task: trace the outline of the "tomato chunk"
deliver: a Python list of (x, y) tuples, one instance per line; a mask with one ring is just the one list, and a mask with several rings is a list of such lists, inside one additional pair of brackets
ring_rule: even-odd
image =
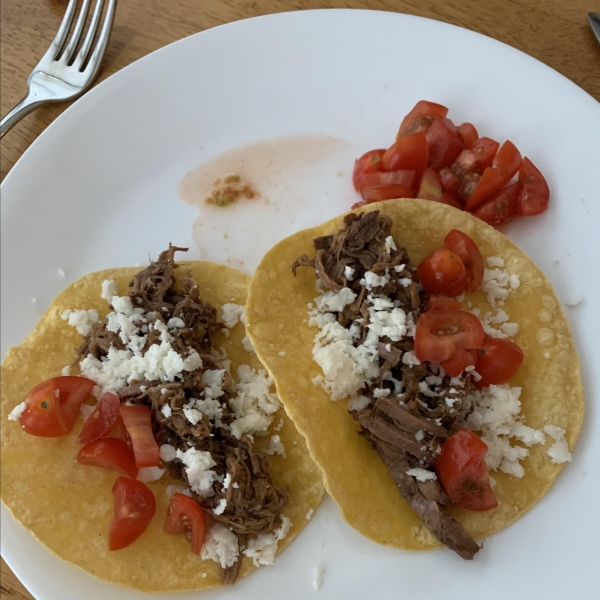
[(465, 173), (470, 172), (475, 172), (481, 175), (485, 169), (491, 167), (494, 159), (498, 151), (499, 143), (490, 138), (484, 137), (476, 140), (470, 149), (463, 150), (452, 167)]
[(86, 444), (105, 436), (113, 429), (120, 417), (120, 399), (114, 394), (108, 392), (103, 395), (94, 411), (87, 419), (78, 437), (77, 442), (81, 444)]
[(476, 365), (478, 360), (478, 350), (459, 350), (450, 358), (440, 363), (446, 374), (452, 377), (458, 377), (467, 367)]
[(358, 183), (361, 177), (366, 174), (381, 171), (381, 159), (386, 151), (384, 148), (379, 150), (372, 150), (366, 153), (358, 159), (355, 162), (353, 173), (353, 184), (356, 190), (359, 191)]
[(494, 338), (486, 335), (483, 346), (479, 351), (479, 355), (477, 363), (477, 371), (482, 378), (478, 381), (474, 381), (475, 387), (480, 388), (504, 383), (510, 380), (519, 371), (524, 359), (524, 355), (520, 347), (515, 343), (509, 340)]
[(461, 258), (456, 254), (447, 249), (437, 249), (430, 254), (418, 265), (417, 269), (420, 281), (425, 291), (434, 294), (446, 294), (451, 296), (455, 296), (459, 295), (467, 290), (467, 276), (466, 269)]
[(518, 215), (518, 203), (521, 187), (521, 183), (515, 183), (494, 194), (482, 205), (472, 212), (473, 214), (482, 220), (496, 227), (504, 225), (513, 220)]
[(34, 387), (28, 394), (25, 400), (26, 408), (19, 419), (20, 423), (26, 432), (32, 435), (43, 437), (59, 437), (71, 432), (79, 413), (79, 406), (92, 397), (92, 393), (95, 383), (87, 378), (74, 376), (63, 376), (50, 379)]
[(412, 198), (413, 194), (411, 190), (402, 185), (396, 184), (389, 184), (387, 185), (382, 185), (366, 188), (362, 192), (363, 200), (360, 201), (352, 205), (352, 209), (358, 208), (367, 204), (385, 200), (400, 198)]
[(81, 448), (76, 458), (77, 462), (83, 465), (96, 466), (102, 467), (114, 470), (126, 476), (136, 477), (138, 471), (133, 452), (126, 442), (117, 438), (112, 437), (94, 440)]
[(436, 457), (434, 465), (438, 477), (444, 489), (454, 504), (468, 510), (477, 511), (485, 511), (495, 508), (498, 504), (490, 485), (488, 469), (485, 460), (485, 455), (488, 449), (487, 445), (473, 432), (469, 430), (463, 429), (453, 435), (443, 444), (441, 453)]
[(447, 235), (444, 241), (446, 248), (455, 253), (460, 257), (466, 269), (467, 281), (469, 291), (473, 291), (479, 288), (483, 281), (484, 271), (484, 260), (477, 246), (470, 236), (458, 230), (452, 229)]
[(548, 207), (550, 194), (548, 185), (543, 175), (527, 157), (525, 157), (519, 174), (519, 181), (522, 185), (522, 189), (519, 196), (518, 207), (518, 214), (524, 216), (531, 216), (539, 214), (545, 211)]
[(430, 200), (438, 200), (441, 196), (443, 191), (440, 175), (430, 168), (428, 167), (424, 170), (416, 197), (421, 199)]
[(358, 183), (359, 191), (362, 191), (367, 188), (385, 185), (400, 185), (411, 190), (415, 182), (415, 172), (412, 170), (396, 170), (398, 171), (372, 173), (364, 175), (360, 178)]
[(477, 130), (471, 123), (465, 122), (457, 127), (457, 128), (463, 139), (466, 148), (470, 148), (477, 140), (479, 137)]
[(436, 103), (422, 100), (418, 102), (408, 114), (404, 118), (401, 124), (397, 135), (397, 139), (406, 135), (419, 131), (425, 131), (435, 118), (440, 119), (445, 118), (448, 112), (448, 108)]
[(199, 555), (206, 536), (206, 525), (204, 513), (200, 505), (191, 498), (181, 493), (176, 493), (173, 497), (168, 508), (164, 529), (165, 533), (176, 535), (191, 532), (192, 553)]
[(396, 142), (386, 151), (381, 160), (381, 170), (386, 171), (411, 170), (415, 172), (415, 176), (418, 181), (427, 166), (429, 155), (429, 147), (424, 133), (418, 132), (401, 138)]
[(139, 406), (121, 406), (120, 409), (121, 416), (128, 435), (130, 439), (135, 458), (136, 465), (139, 467), (147, 467), (158, 466), (160, 462), (159, 448), (153, 434), (150, 410), (148, 406)]
[(430, 149), (428, 165), (432, 168), (437, 171), (452, 164), (464, 148), (464, 141), (453, 122), (449, 118), (435, 120), (425, 134)]
[(429, 297), (428, 302), (426, 306), (425, 311), (430, 311), (457, 310), (461, 310), (461, 304), (454, 298), (447, 296), (437, 296), (433, 295)]
[(444, 311), (429, 311), (421, 314), (417, 323), (415, 335), (415, 353), (420, 362), (427, 361), (441, 362), (449, 359), (460, 350), (478, 349), (482, 347), (484, 339), (484, 331), (480, 321), (474, 314), (460, 310), (446, 310)]
[(109, 526), (109, 551), (118, 550), (128, 546), (141, 536), (154, 516), (156, 509), (156, 500), (151, 490), (143, 483), (131, 478), (120, 476), (115, 482), (112, 489), (114, 501), (114, 517)]

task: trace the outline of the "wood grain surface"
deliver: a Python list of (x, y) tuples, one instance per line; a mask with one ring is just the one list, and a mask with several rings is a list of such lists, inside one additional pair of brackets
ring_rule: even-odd
[[(600, 0), (300, 0), (120, 0), (110, 43), (98, 82), (139, 58), (172, 42), (200, 31), (228, 22), (269, 13), (318, 8), (364, 8), (409, 13), (447, 22), (485, 34), (519, 49), (549, 65), (570, 79), (600, 101), (600, 48), (587, 24), (587, 12), (600, 12)], [(0, 4), (0, 112), (5, 115), (25, 94), (27, 77), (53, 39), (67, 4), (67, 0), (3, 0)], [(0, 143), (0, 175), (2, 179), (39, 134), (70, 104), (64, 103), (40, 108), (20, 122)], [(1, 600), (32, 600), (31, 596), (2, 560), (1, 566), (0, 595)]]

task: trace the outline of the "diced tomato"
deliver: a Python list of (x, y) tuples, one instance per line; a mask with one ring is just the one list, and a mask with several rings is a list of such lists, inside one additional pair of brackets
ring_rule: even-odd
[(173, 497), (168, 508), (164, 529), (165, 533), (176, 535), (191, 532), (192, 553), (199, 555), (205, 539), (206, 529), (205, 515), (200, 505), (191, 498), (181, 493), (176, 493)]
[(131, 478), (120, 476), (115, 482), (112, 489), (114, 501), (114, 517), (109, 526), (109, 551), (118, 550), (128, 546), (141, 536), (154, 516), (156, 509), (156, 500), (151, 490), (143, 483)]
[(77, 442), (81, 444), (87, 444), (108, 434), (113, 428), (120, 418), (120, 399), (114, 394), (108, 392), (103, 395), (94, 411), (87, 419), (78, 437)]
[(136, 405), (138, 406), (121, 406), (120, 409), (122, 419), (128, 435), (130, 439), (135, 458), (136, 465), (139, 467), (147, 467), (158, 466), (160, 462), (159, 448), (153, 434), (150, 410), (148, 406)]
[(524, 360), (524, 355), (520, 347), (515, 343), (509, 340), (493, 338), (486, 335), (484, 341), (483, 347), (479, 350), (479, 355), (477, 365), (477, 371), (482, 378), (478, 381), (474, 381), (475, 387), (480, 388), (504, 383), (510, 380), (519, 370)]
[(138, 470), (136, 465), (133, 452), (126, 442), (120, 439), (112, 437), (107, 438), (97, 439), (87, 444), (81, 448), (76, 458), (77, 462), (83, 465), (96, 466), (112, 469), (124, 475), (130, 476), (136, 478)]
[(430, 254), (418, 265), (417, 269), (420, 281), (424, 289), (431, 294), (446, 294), (452, 296), (456, 296), (466, 291), (467, 287), (467, 276), (465, 267), (461, 258), (456, 254), (445, 248), (441, 248), (434, 251)]
[(482, 205), (473, 211), (473, 214), (482, 220), (496, 227), (502, 226), (513, 220), (518, 215), (518, 201), (521, 188), (521, 183), (516, 183), (509, 186), (493, 195)]
[(464, 207), (454, 198), (450, 194), (443, 192), (440, 198), (435, 201), (452, 206), (460, 210), (464, 210)]
[(470, 236), (458, 230), (454, 229), (449, 232), (445, 238), (444, 243), (447, 249), (457, 254), (461, 259), (466, 269), (467, 277), (468, 290), (473, 291), (479, 288), (483, 281), (484, 269), (484, 260), (477, 246)]
[(463, 139), (466, 148), (470, 148), (477, 140), (479, 136), (477, 131), (475, 127), (469, 122), (465, 122), (457, 127), (457, 128)]
[(458, 196), (463, 202), (467, 201), (477, 187), (482, 176), (477, 173), (472, 172), (470, 173), (466, 173), (462, 178), (462, 183), (459, 192)]
[(478, 350), (459, 350), (450, 358), (440, 363), (446, 374), (451, 377), (458, 377), (467, 367), (476, 365), (478, 358)]
[(458, 157), (454, 165), (455, 168), (465, 173), (472, 172), (482, 174), (485, 169), (491, 167), (494, 159), (498, 151), (499, 143), (490, 138), (484, 137), (476, 140), (470, 149), (464, 149)]
[(397, 135), (397, 139), (406, 135), (420, 131), (425, 131), (429, 125), (433, 122), (433, 119), (442, 119), (446, 117), (448, 109), (442, 105), (423, 100), (418, 102), (414, 107), (404, 118), (401, 124)]
[(424, 170), (416, 197), (421, 199), (430, 200), (438, 200), (442, 194), (442, 185), (439, 174), (432, 169), (428, 167)]
[(363, 201), (353, 205), (353, 208), (380, 201), (399, 198), (412, 198), (413, 194), (411, 190), (399, 184), (389, 184), (366, 188), (362, 191)]
[(490, 485), (488, 470), (485, 460), (485, 455), (488, 449), (487, 445), (473, 432), (469, 430), (463, 429), (453, 435), (443, 444), (441, 453), (436, 457), (434, 465), (438, 477), (442, 486), (454, 504), (468, 510), (477, 511), (485, 511), (495, 508), (498, 504)]
[(370, 173), (381, 171), (381, 159), (386, 151), (384, 148), (379, 150), (372, 150), (366, 153), (354, 162), (355, 164), (353, 174), (353, 184), (356, 190), (360, 191), (358, 184), (360, 178), (364, 175)]
[(359, 179), (358, 188), (360, 192), (367, 188), (385, 185), (400, 185), (408, 189), (412, 189), (416, 179), (415, 172), (412, 170), (396, 170), (398, 171), (372, 173), (364, 175)]
[(30, 391), (25, 399), (26, 407), (19, 420), (24, 430), (29, 434), (42, 437), (59, 437), (65, 435), (71, 431), (79, 414), (79, 406), (92, 397), (92, 393), (95, 383), (87, 378), (74, 376), (62, 376), (50, 379), (36, 386)]
[(473, 191), (468, 199), (465, 210), (472, 211), (489, 199), (503, 188), (505, 184), (509, 182), (519, 169), (522, 162), (521, 156), (517, 148), (508, 139), (500, 148), (494, 160), (492, 168), (486, 168), (477, 186)]
[(443, 168), (439, 174), (442, 186), (447, 193), (454, 197), (457, 197), (460, 191), (462, 183), (459, 179), (457, 175), (449, 168)]
[(457, 310), (461, 310), (461, 304), (454, 298), (447, 296), (439, 296), (431, 295), (426, 306), (425, 311), (430, 311)]
[(548, 185), (543, 175), (527, 157), (525, 157), (519, 173), (519, 181), (523, 186), (519, 196), (518, 207), (518, 214), (524, 216), (531, 216), (539, 214), (545, 211), (548, 207), (550, 194)]
[(403, 170), (414, 171), (416, 180), (420, 178), (427, 165), (429, 157), (429, 147), (424, 133), (418, 132), (401, 138), (396, 142), (386, 151), (381, 160), (381, 170), (386, 172)]
[(464, 140), (451, 120), (447, 119), (436, 119), (432, 124), (425, 134), (430, 149), (428, 165), (432, 168), (437, 171), (452, 164), (464, 148)]
[(415, 353), (420, 362), (427, 361), (441, 362), (449, 359), (459, 351), (482, 348), (484, 338), (484, 331), (480, 321), (474, 314), (461, 310), (448, 310), (444, 311), (431, 311), (422, 313), (418, 320), (415, 335)]
[(472, 212), (479, 206), (484, 203), (494, 194), (501, 190), (504, 184), (502, 176), (493, 168), (486, 168), (476, 187), (472, 192), (469, 197), (465, 207), (466, 210)]

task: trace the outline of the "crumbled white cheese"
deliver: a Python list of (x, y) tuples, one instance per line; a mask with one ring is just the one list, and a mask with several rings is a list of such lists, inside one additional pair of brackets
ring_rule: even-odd
[(273, 415), (280, 407), (280, 401), (276, 394), (270, 391), (274, 381), (262, 369), (257, 371), (246, 365), (241, 365), (237, 371), (239, 381), (236, 386), (237, 395), (228, 401), (235, 418), (231, 425), (231, 430), (234, 436), (239, 439), (246, 433), (254, 434), (266, 432), (273, 419)]
[(80, 417), (85, 423), (87, 420), (95, 410), (97, 405), (81, 404), (79, 410)]
[(167, 327), (170, 329), (178, 329), (183, 328), (185, 327), (185, 323), (181, 318), (177, 317), (174, 317), (168, 320)]
[(243, 306), (231, 303), (227, 303), (222, 306), (222, 320), (225, 325), (229, 328), (234, 327), (242, 317), (244, 314), (245, 307)]
[(61, 375), (64, 376), (69, 376), (71, 373), (71, 365), (68, 365), (62, 368)]
[(509, 284), (511, 289), (513, 290), (517, 289), (520, 285), (520, 280), (519, 276), (515, 274), (511, 274), (509, 277)]
[(202, 420), (203, 414), (198, 409), (193, 408), (184, 407), (183, 412), (187, 420), (193, 425), (195, 425)]
[(314, 509), (312, 508), (310, 508), (305, 516), (306, 520), (311, 520), (312, 517), (314, 513)]
[(366, 396), (362, 395), (358, 395), (350, 399), (348, 403), (348, 410), (353, 411), (358, 411), (362, 410), (371, 403), (371, 399)]
[(285, 449), (280, 439), (280, 435), (276, 435), (271, 437), (269, 443), (269, 447), (263, 450), (263, 453), (269, 455), (280, 454), (283, 458), (287, 458), (286, 454)]
[(502, 306), (509, 293), (510, 280), (509, 275), (505, 270), (495, 269), (484, 269), (484, 276), (481, 289), (487, 296), (488, 301), (492, 307)]
[(419, 430), (415, 433), (415, 437), (417, 441), (421, 441), (423, 440), (425, 436), (425, 432), (423, 430)]
[(435, 473), (421, 468), (412, 468), (408, 470), (407, 469), (406, 474), (413, 477), (421, 482), (425, 482), (431, 480), (437, 480), (437, 477)]
[(486, 261), (489, 267), (503, 267), (506, 265), (505, 264), (504, 260), (500, 257), (493, 256), (487, 258)]
[(404, 270), (406, 266), (405, 264), (401, 264), (394, 267), (394, 271), (398, 273), (402, 273)]
[(397, 247), (392, 236), (388, 236), (385, 241), (385, 251), (388, 255), (390, 254), (392, 250), (397, 251)]
[(161, 460), (165, 462), (170, 462), (176, 458), (177, 458), (177, 452), (174, 446), (168, 444), (164, 444), (159, 447), (159, 452)]
[(352, 281), (355, 271), (356, 270), (349, 266), (345, 266), (344, 270), (344, 274), (346, 278), (348, 281)]
[(23, 401), (12, 409), (8, 416), (8, 420), (17, 421), (18, 421), (23, 413), (27, 407), (26, 402)]
[(201, 558), (204, 560), (212, 560), (220, 564), (221, 568), (225, 568), (233, 566), (237, 560), (239, 553), (239, 545), (237, 536), (229, 529), (219, 523), (215, 523), (209, 531), (201, 550)]
[(552, 425), (546, 425), (543, 429), (555, 441), (547, 453), (552, 458), (551, 462), (557, 464), (561, 464), (565, 462), (571, 462), (572, 458), (568, 448), (568, 444), (565, 437), (565, 432), (562, 428)]
[(416, 356), (415, 352), (413, 351), (408, 351), (410, 352), (405, 352), (402, 357), (402, 363), (408, 366), (417, 366), (421, 364), (421, 363)]
[(138, 469), (137, 480), (145, 483), (159, 480), (163, 475), (166, 470), (158, 467), (141, 467)]
[(67, 320), (69, 325), (75, 327), (79, 334), (85, 336), (89, 335), (93, 324), (101, 322), (97, 311), (92, 309), (90, 310), (75, 310), (67, 309), (62, 313), (61, 317), (63, 320)]
[(227, 502), (226, 498), (221, 498), (223, 499), (220, 499), (217, 505), (213, 510), (214, 515), (219, 515), (223, 514), (227, 506)]
[(180, 493), (187, 496), (191, 498), (192, 493), (190, 489), (182, 485), (177, 484), (173, 484), (166, 487), (166, 493), (169, 498), (173, 497), (176, 493)]
[(232, 477), (230, 473), (227, 473), (223, 481), (223, 490), (226, 491), (229, 487), (231, 483)]
[(353, 302), (356, 298), (356, 294), (349, 288), (345, 287), (337, 292), (332, 291), (328, 291), (319, 297), (315, 299), (315, 301), (317, 308), (320, 312), (339, 312), (343, 311), (345, 307)]
[(199, 451), (194, 448), (190, 448), (184, 452), (180, 450), (176, 450), (176, 457), (184, 463), (186, 475), (191, 488), (195, 492), (204, 497), (210, 497), (214, 492), (212, 486), (218, 475), (209, 468), (217, 465), (209, 452)]
[(429, 397), (435, 397), (439, 396), (439, 393), (434, 391), (429, 388), (428, 384), (424, 381), (420, 381), (418, 384), (418, 388), (419, 390), (424, 396)]
[(583, 296), (577, 296), (567, 301), (566, 304), (569, 307), (574, 307), (580, 304), (583, 300)]
[(260, 534), (255, 538), (249, 540), (247, 546), (243, 551), (244, 554), (253, 560), (255, 566), (266, 565), (270, 565), (274, 563), (275, 555), (277, 550), (278, 542), (286, 537), (291, 526), (291, 522), (288, 516), (281, 515), (282, 525), (271, 534)]
[(277, 425), (273, 427), (273, 431), (280, 431), (282, 428), (284, 424), (284, 420), (285, 419), (281, 418)]
[(366, 271), (364, 278), (360, 280), (360, 284), (364, 287), (370, 292), (373, 288), (381, 287), (385, 286), (390, 280), (390, 275), (387, 269), (384, 275), (380, 276), (375, 273), (371, 271)]
[(113, 297), (118, 296), (118, 289), (115, 280), (104, 280), (102, 283), (101, 294), (101, 298), (105, 300), (110, 303)]
[(170, 417), (172, 413), (172, 409), (170, 405), (168, 404), (166, 404), (162, 406), (161, 411), (165, 418), (169, 418)]
[(314, 575), (313, 584), (314, 588), (318, 591), (322, 586), (324, 577), (325, 569), (321, 567), (316, 567), (314, 571)]
[(250, 354), (254, 353), (254, 348), (248, 336), (246, 335), (242, 340), (242, 345), (245, 350)]

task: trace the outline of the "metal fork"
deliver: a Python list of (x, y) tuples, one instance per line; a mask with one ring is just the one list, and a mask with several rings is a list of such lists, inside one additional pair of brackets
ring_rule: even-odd
[(97, 75), (108, 44), (118, 0), (109, 0), (106, 14), (96, 44), (92, 47), (95, 35), (99, 25), (105, 0), (97, 0), (88, 31), (79, 51), (75, 54), (82, 35), (87, 16), (90, 11), (90, 0), (84, 0), (70, 40), (66, 40), (77, 8), (78, 0), (70, 0), (59, 29), (50, 47), (28, 78), (28, 94), (0, 121), (0, 138), (27, 114), (42, 104), (48, 102), (58, 102), (76, 98), (90, 87)]

